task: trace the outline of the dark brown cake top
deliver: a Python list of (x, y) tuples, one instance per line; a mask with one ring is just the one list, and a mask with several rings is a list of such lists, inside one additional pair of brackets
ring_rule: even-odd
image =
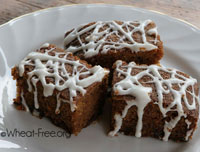
[(161, 41), (158, 38), (157, 28), (155, 23), (150, 20), (146, 20), (144, 21), (123, 21), (125, 22), (119, 21), (100, 21), (91, 23), (77, 27), (66, 33), (64, 43), (65, 48), (68, 52), (77, 53), (81, 52), (85, 58), (88, 58), (96, 55), (100, 53), (105, 54), (109, 51), (115, 51), (119, 50), (123, 48), (129, 48), (132, 52), (145, 51), (150, 51), (158, 48), (157, 44)]
[[(86, 92), (86, 88), (96, 82), (100, 82), (109, 71), (99, 66), (92, 67), (84, 61), (83, 61), (69, 53), (64, 52), (62, 49), (57, 48), (53, 45), (45, 44), (41, 49), (35, 52), (30, 53), (22, 60), (18, 66), (19, 72), (20, 77), (26, 77), (29, 91), (34, 91), (35, 108), (38, 109), (39, 107), (37, 97), (37, 83), (40, 82), (43, 87), (43, 93), (45, 97), (53, 95), (55, 89), (58, 91), (57, 96), (57, 106), (56, 111), (59, 111), (60, 101), (63, 100), (69, 103), (71, 107), (71, 111), (73, 111), (77, 108), (73, 98), (77, 97), (77, 93), (84, 95)], [(68, 90), (68, 95), (67, 99), (61, 99), (60, 94), (62, 90)]]
[[(139, 137), (141, 136), (142, 124), (143, 112), (148, 103), (152, 102), (158, 105), (163, 116), (163, 117), (167, 117), (168, 112), (175, 111), (177, 112), (177, 116), (165, 121), (164, 130), (163, 129), (164, 135), (163, 140), (168, 140), (169, 137), (172, 130), (176, 125), (182, 117), (186, 118), (186, 123), (188, 126), (192, 123), (187, 120), (187, 115), (193, 111), (198, 115), (199, 111), (199, 99), (197, 81), (193, 78), (175, 69), (169, 69), (161, 66), (155, 65), (145, 66), (147, 65), (137, 65), (133, 62), (127, 63), (120, 61), (115, 62), (115, 69), (113, 87), (113, 93), (115, 97), (119, 97), (120, 100), (125, 99), (127, 104), (121, 114), (116, 114), (115, 116), (116, 126), (114, 130), (110, 132), (111, 136), (115, 135), (119, 130), (123, 119), (126, 115), (129, 109), (133, 106), (137, 106), (138, 122), (136, 129), (136, 136)], [(189, 130), (185, 138), (187, 140), (191, 133)], [(152, 84), (154, 87), (153, 89)], [(193, 116), (198, 117), (199, 116)]]

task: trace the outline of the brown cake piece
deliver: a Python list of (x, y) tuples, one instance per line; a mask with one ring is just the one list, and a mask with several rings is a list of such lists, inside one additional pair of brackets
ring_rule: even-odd
[(126, 135), (132, 135), (137, 137), (148, 136), (161, 139), (165, 141), (169, 139), (177, 141), (188, 141), (192, 137), (193, 133), (197, 126), (197, 122), (199, 118), (199, 90), (196, 79), (194, 79), (186, 74), (175, 69), (170, 69), (157, 65), (137, 65), (133, 62), (128, 63), (118, 60), (113, 67), (115, 70), (113, 76), (112, 109), (111, 130), (109, 134), (111, 136), (115, 136), (118, 132), (122, 132)]
[(51, 119), (53, 123), (67, 130), (76, 135), (93, 120), (97, 117), (100, 111), (106, 95), (107, 86), (108, 82), (108, 77), (109, 71), (99, 66), (95, 66), (93, 67), (77, 57), (73, 56), (70, 52), (66, 53), (63, 49), (57, 48), (53, 45), (45, 44), (41, 49), (34, 52), (29, 53), (19, 64), (12, 69), (12, 75), (15, 80), (17, 80), (17, 96), (14, 102), (18, 107), (25, 108), (22, 104), (24, 101), (32, 114), (35, 111), (39, 112), (41, 116), (47, 117)]
[(145, 20), (143, 21), (103, 21), (93, 22), (86, 25), (82, 25), (78, 27), (71, 30), (65, 34), (64, 45), (66, 51), (71, 52), (81, 58), (85, 60), (93, 65), (100, 65), (111, 69), (113, 64), (117, 60), (123, 60), (129, 62), (134, 61), (139, 64), (154, 64), (159, 62), (163, 55), (163, 45), (159, 35), (158, 36), (157, 28), (154, 22), (150, 20)]

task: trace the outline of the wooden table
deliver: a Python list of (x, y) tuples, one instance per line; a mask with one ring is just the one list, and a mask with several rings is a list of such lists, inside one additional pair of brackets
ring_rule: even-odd
[(174, 17), (179, 18), (188, 22), (189, 22), (199, 28), (200, 28), (200, 0), (0, 0), (0, 24), (2, 24), (18, 16), (31, 12), (41, 9), (50, 7), (63, 5), (70, 4), (92, 3), (103, 3), (114, 4), (131, 5), (137, 7), (139, 7), (157, 11), (167, 14)]

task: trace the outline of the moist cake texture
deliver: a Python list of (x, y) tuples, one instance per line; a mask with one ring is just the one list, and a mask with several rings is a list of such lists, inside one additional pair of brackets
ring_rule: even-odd
[(35, 110), (39, 112), (41, 116), (45, 116), (51, 119), (53, 123), (67, 130), (76, 135), (93, 120), (97, 117), (101, 109), (103, 103), (106, 96), (106, 92), (108, 81), (108, 77), (109, 71), (105, 69), (100, 66), (92, 66), (83, 61), (69, 53), (64, 52), (64, 50), (57, 48), (53, 45), (45, 44), (42, 48), (34, 52), (29, 53), (19, 64), (12, 69), (13, 78), (17, 80), (17, 96), (14, 103), (18, 106), (17, 107), (25, 108), (22, 104), (23, 101), (27, 106), (32, 114)]
[(163, 55), (163, 47), (162, 42), (158, 33), (157, 28), (154, 22), (150, 20), (146, 20), (144, 21), (103, 21), (93, 22), (86, 25), (82, 25), (78, 27), (71, 30), (65, 34), (64, 45), (67, 52), (71, 52), (81, 58), (85, 60), (93, 65), (100, 65), (111, 69), (113, 64), (117, 60), (123, 60), (129, 62), (134, 61), (139, 64), (155, 64), (159, 62)]
[(187, 141), (191, 139), (196, 128), (199, 117), (199, 90), (196, 79), (178, 70), (164, 67), (159, 64), (160, 60), (163, 56), (163, 44), (158, 33), (156, 25), (152, 20), (146, 20), (142, 21), (98, 21), (82, 25), (67, 32), (64, 37), (64, 50), (59, 48), (54, 45), (46, 43), (39, 50), (30, 53), (16, 66), (12, 70), (13, 79), (17, 81), (17, 95), (13, 102), (18, 109), (26, 110), (48, 118), (56, 125), (76, 135), (85, 127), (98, 117), (101, 111), (105, 100), (110, 93), (108, 90), (112, 82), (112, 104), (110, 128), (109, 136), (114, 136), (121, 132), (125, 134), (140, 137), (145, 136), (157, 138), (166, 141), (170, 139), (177, 141)]
[(199, 90), (196, 79), (191, 77), (186, 74), (175, 69), (170, 69), (157, 65), (137, 65), (133, 62), (128, 63), (121, 61), (117, 61), (114, 65), (113, 83), (112, 104), (112, 115), (110, 136), (115, 136), (118, 132), (122, 132), (127, 135), (135, 135), (136, 137), (149, 136), (161, 139), (165, 141), (172, 139), (176, 141), (188, 141), (192, 137), (193, 133), (197, 126), (197, 122), (199, 118)]

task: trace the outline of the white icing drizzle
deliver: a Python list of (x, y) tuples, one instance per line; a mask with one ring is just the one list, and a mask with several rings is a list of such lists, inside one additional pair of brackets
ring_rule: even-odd
[[(79, 60), (74, 61), (67, 58), (72, 53), (56, 52), (54, 51), (55, 55), (51, 55), (48, 53), (52, 52), (56, 48), (46, 49), (44, 53), (38, 52), (32, 52), (28, 54), (28, 56), (23, 59), (19, 65), (19, 73), (21, 77), (23, 76), (25, 69), (26, 64), (34, 67), (33, 71), (27, 72), (28, 77), (27, 82), (29, 92), (34, 91), (34, 100), (35, 108), (38, 109), (39, 107), (38, 100), (37, 83), (40, 81), (43, 86), (43, 93), (45, 97), (53, 95), (54, 90), (62, 91), (68, 88), (69, 92), (69, 100), (61, 99), (59, 92), (57, 95), (57, 104), (55, 112), (59, 114), (59, 109), (61, 101), (68, 102), (70, 105), (72, 113), (76, 108), (76, 103), (74, 103), (73, 98), (77, 96), (77, 92), (80, 92), (83, 96), (86, 92), (86, 88), (95, 82), (100, 82), (103, 78), (109, 71), (99, 66), (95, 66), (91, 68), (86, 67), (85, 65), (79, 62)], [(66, 65), (71, 65), (73, 69), (71, 74), (66, 68)], [(48, 83), (46, 79), (49, 77), (54, 79), (54, 83)], [(46, 45), (42, 47), (47, 47), (50, 45)], [(86, 78), (80, 78), (86, 76)], [(34, 88), (33, 90), (32, 85)]]
[(117, 95), (131, 95), (135, 97), (135, 100), (127, 101), (126, 102), (127, 105), (125, 107), (122, 113), (122, 115), (116, 114), (115, 118), (116, 124), (117, 127), (112, 131), (108, 134), (111, 136), (114, 136), (119, 130), (120, 129), (122, 124), (122, 120), (126, 115), (129, 109), (130, 108), (135, 105), (137, 106), (138, 110), (137, 109), (138, 119), (138, 123), (137, 123), (135, 136), (137, 137), (141, 137), (142, 124), (143, 112), (143, 111), (146, 106), (151, 100), (148, 94), (151, 93), (152, 89), (147, 87), (143, 87), (136, 78), (131, 76), (132, 67), (136, 64), (134, 62), (130, 63), (130, 65), (127, 70), (127, 72), (125, 72), (119, 69), (119, 65), (121, 64), (121, 61), (118, 61), (117, 64), (117, 71), (121, 74), (125, 75), (126, 77), (126, 78), (119, 82), (115, 84), (113, 88), (114, 92), (117, 92)]
[[(191, 135), (193, 131), (193, 129), (191, 129), (187, 131), (185, 139), (187, 142), (188, 140)], [(193, 124), (191, 122), (186, 119), (185, 121), (187, 125), (187, 129), (189, 129), (191, 124)]]
[[(91, 57), (100, 53), (106, 54), (109, 50), (113, 49), (115, 50), (123, 48), (129, 48), (132, 52), (145, 51), (149, 51), (155, 49), (157, 49), (156, 42), (157, 44), (157, 37), (158, 35), (157, 28), (155, 27), (145, 32), (145, 27), (151, 23), (153, 22), (150, 20), (147, 20), (143, 21), (136, 21), (134, 22), (130, 21), (122, 22), (122, 26), (115, 21), (105, 21), (107, 22), (100, 21), (96, 22), (93, 24), (83, 29), (83, 25), (78, 27), (74, 29), (65, 37), (64, 41), (64, 45), (66, 49), (66, 51), (74, 53), (81, 50), (84, 52), (84, 56), (87, 58)], [(142, 42), (144, 43), (139, 43), (135, 41), (132, 35), (137, 32), (140, 32), (142, 37)], [(93, 30), (91, 34), (85, 38), (86, 42), (81, 41), (81, 35), (85, 34), (85, 33), (90, 31)], [(79, 40), (80, 46), (72, 46), (70, 45), (67, 49), (66, 46), (69, 45), (75, 39)], [(153, 44), (147, 41), (146, 35), (155, 35), (155, 39), (150, 41), (154, 43)], [(115, 35), (120, 39), (116, 42), (112, 41), (109, 37), (112, 35)], [(104, 26), (108, 26), (109, 27), (100, 32), (99, 30)], [(129, 43), (125, 42), (125, 40), (129, 40), (131, 42)], [(138, 26), (132, 25), (134, 24), (138, 24)], [(126, 30), (123, 29), (125, 28)]]
[(58, 114), (60, 113), (61, 99), (58, 97), (60, 97), (60, 93), (58, 93), (56, 97), (57, 99), (57, 104), (56, 108), (55, 113)]
[(25, 111), (27, 111), (28, 113), (29, 109), (25, 101), (24, 97), (24, 93), (22, 91), (21, 94), (21, 98), (23, 107), (24, 105)]
[(39, 107), (38, 99), (37, 94), (38, 96), (37, 85), (36, 87), (38, 80), (39, 79), (32, 77), (31, 80), (32, 78), (32, 83), (34, 87), (34, 105), (37, 110)]
[(40, 112), (34, 109), (32, 113), (33, 116), (40, 117)]
[(187, 129), (189, 129), (190, 128), (191, 122), (186, 119), (185, 121), (187, 125)]
[[(134, 62), (130, 62), (128, 65), (124, 66), (122, 65), (122, 61), (116, 61), (116, 70), (118, 73), (118, 78), (121, 75), (125, 76), (125, 78), (117, 83), (113, 86), (113, 90), (115, 95), (130, 95), (135, 97), (135, 99), (127, 102), (127, 104), (122, 112), (122, 115), (116, 114), (114, 118), (115, 120), (115, 129), (108, 134), (113, 137), (120, 129), (122, 124), (123, 119), (127, 115), (128, 109), (135, 105), (137, 106), (138, 121), (135, 134), (136, 138), (141, 136), (143, 111), (147, 104), (151, 101), (150, 97), (151, 89), (142, 85), (138, 80), (145, 76), (149, 76), (152, 80), (147, 82), (142, 83), (154, 83), (155, 85), (158, 96), (158, 102), (153, 103), (158, 105), (163, 116), (166, 117), (169, 111), (177, 111), (178, 116), (173, 119), (171, 118), (170, 122), (165, 121), (164, 130), (164, 136), (162, 140), (167, 141), (171, 133), (171, 132), (178, 122), (182, 117), (187, 117), (184, 112), (183, 107), (181, 102), (182, 98), (188, 110), (192, 110), (196, 109), (196, 99), (199, 105), (199, 97), (196, 96), (194, 90), (194, 86), (197, 81), (191, 77), (187, 78), (176, 72), (179, 72), (175, 69), (169, 69), (155, 65), (145, 66), (137, 66)], [(168, 94), (173, 93), (174, 100), (166, 107), (163, 106), (163, 94)], [(168, 79), (164, 79), (158, 71), (163, 71), (168, 73), (172, 76)], [(130, 74), (133, 68), (143, 69), (144, 70), (133, 76)], [(187, 91), (193, 98), (193, 103), (189, 105), (189, 102), (186, 96)], [(171, 85), (176, 84), (179, 86), (180, 90), (175, 90)], [(190, 86), (192, 87), (192, 91), (185, 90)], [(166, 85), (168, 87), (162, 87)], [(176, 106), (176, 108), (173, 107)]]
[(44, 48), (49, 47), (50, 44), (48, 43), (44, 43), (41, 48)]

